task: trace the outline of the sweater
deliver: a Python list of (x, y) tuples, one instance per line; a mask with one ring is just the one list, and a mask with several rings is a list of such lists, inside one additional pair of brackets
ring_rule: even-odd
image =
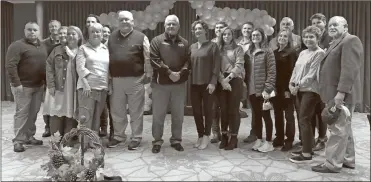
[(21, 85), (25, 87), (40, 87), (45, 83), (46, 75), (45, 76), (46, 60), (48, 55), (47, 50), (44, 44), (41, 44), (39, 40), (34, 44), (30, 42), (25, 39), (21, 39), (12, 43), (9, 47), (7, 51), (6, 58), (6, 65), (5, 65), (10, 81), (11, 85), (14, 87)]

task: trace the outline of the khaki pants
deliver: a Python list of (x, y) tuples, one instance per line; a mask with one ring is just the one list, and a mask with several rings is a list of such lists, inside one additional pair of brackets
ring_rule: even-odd
[(326, 167), (333, 171), (339, 172), (342, 168), (342, 165), (345, 164), (349, 166), (355, 166), (355, 156), (354, 141), (351, 124), (351, 119), (355, 106), (345, 106), (350, 110), (351, 116), (347, 118), (343, 110), (338, 119), (333, 125), (328, 125), (328, 129), (330, 133), (326, 146), (325, 153), (326, 161), (325, 163)]
[(16, 111), (14, 117), (14, 128), (15, 138), (13, 139), (13, 143), (23, 143), (25, 142), (35, 135), (36, 131), (36, 126), (35, 124), (40, 107), (41, 106), (44, 87), (40, 87), (33, 88), (27, 87), (23, 87), (23, 92), (15, 93), (15, 88), (11, 87), (11, 90), (13, 94), (16, 105)]
[(140, 142), (142, 138), (143, 128), (143, 119), (145, 92), (144, 85), (142, 82), (142, 77), (115, 77), (112, 79), (113, 87), (113, 91), (110, 97), (110, 106), (112, 118), (113, 122), (112, 122), (114, 130), (114, 139), (122, 142), (126, 141), (126, 136), (125, 131), (129, 122), (127, 116), (127, 105), (129, 109), (130, 119), (130, 125), (132, 133), (131, 136), (131, 140)]

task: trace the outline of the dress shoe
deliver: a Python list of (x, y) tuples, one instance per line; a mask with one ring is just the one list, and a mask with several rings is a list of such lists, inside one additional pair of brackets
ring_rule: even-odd
[(184, 151), (184, 149), (180, 143), (174, 143), (176, 144), (171, 144), (171, 147), (178, 151)]
[(253, 135), (249, 135), (246, 139), (243, 140), (243, 142), (248, 143), (252, 143), (256, 141), (257, 139), (257, 137)]
[(228, 135), (226, 134), (222, 134), (221, 141), (220, 146), (219, 144), (219, 149), (224, 149), (228, 144)]
[(161, 149), (161, 145), (153, 145), (152, 152), (153, 153), (159, 153)]
[(342, 167), (345, 168), (351, 169), (355, 169), (355, 166), (348, 165), (343, 163)]
[(25, 144), (28, 145), (43, 145), (43, 141), (42, 140), (38, 140), (33, 137), (29, 137), (31, 138), (27, 141), (26, 142)]
[(331, 169), (327, 168), (325, 164), (320, 164), (316, 166), (314, 166), (312, 167), (312, 171), (318, 172), (321, 173), (338, 173), (338, 172), (330, 170)]
[(223, 149), (228, 150), (234, 150), (232, 149), (237, 148), (237, 145), (238, 141), (237, 136), (231, 136), (231, 138), (229, 142), (228, 141), (228, 145)]
[(14, 152), (24, 152), (25, 150), (24, 146), (22, 145), (24, 144), (16, 143), (14, 145)]
[(140, 142), (138, 141), (131, 141), (128, 146), (128, 150), (136, 150), (139, 146)]
[(42, 137), (50, 137), (51, 136), (50, 129), (51, 128), (46, 128), (44, 134), (43, 132)]

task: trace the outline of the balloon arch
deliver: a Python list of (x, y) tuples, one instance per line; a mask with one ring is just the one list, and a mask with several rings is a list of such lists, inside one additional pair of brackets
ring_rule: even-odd
[[(192, 8), (196, 10), (196, 14), (204, 21), (209, 25), (209, 29), (214, 29), (215, 25), (218, 21), (224, 21), (233, 29), (240, 29), (243, 24), (248, 21), (253, 23), (255, 27), (260, 27), (264, 30), (267, 35), (272, 35), (274, 32), (273, 26), (276, 24), (275, 18), (271, 17), (266, 10), (260, 10), (256, 8), (252, 10), (243, 8), (236, 9), (232, 9), (228, 7), (223, 8), (215, 7), (215, 1), (198, 1), (189, 1)], [(175, 0), (158, 0), (156, 1), (151, 1), (149, 5), (142, 11), (130, 10), (134, 17), (134, 25), (137, 29), (142, 30), (150, 29), (151, 30), (156, 30), (158, 22), (164, 22), (166, 16), (169, 15), (169, 11), (174, 7)], [(111, 12), (107, 14), (102, 13), (99, 18), (101, 23), (109, 25), (113, 27), (118, 27), (117, 12)]]
[[(266, 10), (260, 10), (256, 8), (252, 10), (243, 8), (236, 9), (232, 9), (228, 7), (223, 8), (215, 7), (215, 1), (194, 1), (189, 1), (192, 8), (196, 10), (196, 14), (205, 22), (208, 24), (209, 29), (214, 29), (215, 25), (218, 21), (224, 21), (233, 29), (240, 29), (245, 22), (251, 22), (255, 25), (253, 26), (262, 28), (267, 35), (272, 35), (274, 31), (273, 27), (276, 23), (275, 18), (271, 17)], [(134, 25), (136, 29), (143, 30), (149, 29), (152, 30), (156, 30), (158, 22), (164, 22), (166, 16), (169, 15), (169, 11), (174, 7), (175, 0), (159, 0), (155, 1), (151, 1), (144, 11), (130, 10), (134, 18)], [(99, 18), (101, 23), (109, 25), (114, 28), (118, 27), (118, 14), (115, 12), (109, 12), (108, 14), (102, 13)], [(150, 112), (152, 103), (151, 94), (152, 90), (149, 84), (145, 84), (145, 104), (144, 109), (146, 112)]]

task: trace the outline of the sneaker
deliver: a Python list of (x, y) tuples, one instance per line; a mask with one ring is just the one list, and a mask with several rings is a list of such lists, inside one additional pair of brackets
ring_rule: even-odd
[(161, 149), (161, 145), (153, 145), (152, 152), (153, 153), (159, 153)]
[(131, 141), (129, 145), (128, 146), (128, 150), (136, 150), (139, 146), (140, 142), (138, 141)]
[(253, 150), (257, 151), (259, 147), (260, 148), (263, 144), (263, 143), (262, 139), (257, 139), (255, 142), (254, 146), (253, 144), (252, 150)]
[(258, 152), (262, 152), (264, 153), (269, 152), (274, 150), (274, 148), (272, 142), (266, 141), (262, 143), (264, 144), (256, 150), (260, 151)]
[(25, 150), (24, 146), (22, 145), (24, 144), (16, 143), (14, 145), (14, 152), (24, 152)]
[(303, 154), (298, 155), (300, 156), (295, 156), (289, 159), (291, 162), (296, 163), (298, 164), (303, 163), (311, 162), (312, 160), (312, 156), (308, 157), (303, 156)]
[[(302, 150), (297, 151), (291, 152), (291, 155), (294, 156), (300, 156), (302, 154)], [(314, 153), (312, 150), (311, 155), (314, 155)]]
[(324, 149), (325, 149), (325, 142), (319, 141), (313, 149), (313, 151), (320, 151)]
[(203, 137), (199, 137), (201, 138), (198, 138), (197, 142), (194, 144), (194, 148), (198, 148), (200, 146), (203, 139)]
[(118, 146), (118, 145), (122, 142), (115, 139), (111, 139), (113, 140), (110, 140), (107, 146), (109, 148), (114, 148)]
[(209, 139), (210, 141), (209, 136), (205, 136), (207, 135), (203, 136), (201, 143), (198, 148), (198, 149), (202, 150), (206, 148), (207, 148), (207, 147), (209, 143)]

